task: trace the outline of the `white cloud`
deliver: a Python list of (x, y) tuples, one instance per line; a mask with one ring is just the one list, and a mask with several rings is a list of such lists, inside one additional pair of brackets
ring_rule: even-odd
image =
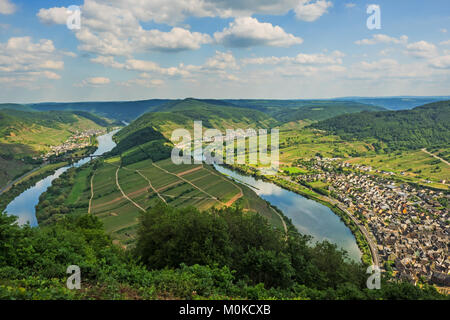
[(14, 86), (20, 86), (37, 80), (43, 78), (54, 80), (60, 79), (59, 75), (49, 70), (62, 70), (64, 67), (64, 62), (60, 60), (59, 53), (57, 53), (52, 41), (47, 39), (42, 39), (37, 42), (33, 42), (31, 37), (12, 37), (5, 43), (0, 43), (0, 77), (11, 80), (9, 85)]
[(433, 68), (440, 69), (450, 69), (450, 55), (445, 55), (447, 56), (442, 56), (434, 58), (430, 60), (430, 64)]
[(105, 77), (91, 77), (82, 81), (81, 86), (101, 86), (109, 84), (111, 82), (109, 78)]
[(178, 67), (170, 67), (166, 68), (162, 67), (158, 64), (152, 61), (135, 59), (128, 59), (123, 63), (116, 62), (113, 56), (99, 56), (98, 57), (90, 59), (91, 62), (98, 63), (108, 67), (119, 69), (155, 74), (161, 75), (169, 77), (185, 77), (190, 74), (182, 64)]
[(98, 63), (103, 65), (107, 67), (110, 67), (120, 69), (124, 67), (124, 64), (116, 62), (112, 56), (98, 56), (98, 57), (90, 59), (91, 62)]
[(165, 82), (163, 80), (159, 79), (150, 79), (147, 74), (141, 74), (139, 78), (133, 79), (120, 83), (118, 84), (129, 87), (134, 86), (139, 86), (147, 88), (153, 88), (162, 86)]
[(231, 52), (224, 52), (216, 51), (216, 53), (214, 57), (209, 58), (206, 62), (203, 67), (203, 69), (208, 70), (218, 70), (233, 69), (237, 69), (239, 68), (234, 57)]
[[(250, 16), (254, 14), (284, 14), (295, 7), (299, 2), (299, 0), (280, 0), (276, 1), (270, 0), (189, 0), (182, 1), (178, 0), (153, 0), (149, 1), (135, 0), (115, 0), (113, 5), (121, 10), (129, 12), (138, 19), (142, 21), (154, 21), (158, 23), (163, 23), (171, 25), (176, 25), (185, 20), (186, 17), (231, 17)], [(110, 0), (85, 0), (85, 3), (101, 5), (110, 5)]]
[(429, 68), (427, 61), (417, 60), (413, 63), (400, 63), (399, 61), (392, 59), (383, 59), (370, 62), (365, 61), (354, 63), (346, 73), (346, 78), (354, 80), (374, 80), (381, 82), (390, 80), (405, 81), (415, 80), (414, 81), (424, 80), (428, 81), (431, 77), (436, 78), (443, 75), (443, 70), (440, 70)]
[(396, 67), (400, 65), (399, 64), (396, 60), (392, 59), (383, 59), (381, 60), (376, 61), (372, 62), (369, 62), (363, 61), (357, 64), (361, 70), (368, 71), (375, 71), (388, 70)]
[(438, 44), (445, 46), (448, 45), (450, 45), (450, 40), (445, 40), (447, 41), (443, 41)]
[(53, 72), (49, 71), (43, 71), (41, 72), (37, 72), (37, 75), (46, 77), (47, 78), (53, 80), (57, 80), (61, 79), (61, 76)]
[(173, 67), (165, 68), (160, 66), (156, 63), (151, 61), (140, 60), (134, 59), (130, 59), (126, 61), (124, 68), (128, 70), (144, 72), (149, 72), (172, 77), (183, 76), (188, 76), (189, 72), (185, 70), (181, 67), (181, 68), (177, 67)]
[(437, 49), (435, 45), (431, 43), (424, 41), (420, 41), (418, 42), (412, 43), (407, 45), (405, 53), (411, 56), (419, 58), (431, 58), (436, 56), (437, 54)]
[(64, 63), (65, 62), (61, 61), (45, 60), (42, 64), (41, 63), (39, 67), (43, 69), (49, 69), (60, 70), (64, 69)]
[(263, 46), (267, 46), (286, 47), (302, 43), (303, 39), (287, 33), (280, 26), (274, 26), (269, 23), (263, 23), (252, 17), (239, 17), (229, 24), (229, 26), (220, 32), (216, 32), (214, 35), (216, 42), (228, 47), (240, 47)]
[(408, 41), (408, 37), (405, 35), (400, 36), (402, 37), (397, 38), (382, 34), (376, 34), (370, 39), (364, 39), (356, 41), (355, 43), (359, 45), (365, 45), (386, 44), (406, 44)]
[(16, 6), (8, 0), (0, 0), (0, 14), (4, 14), (6, 15), (13, 14), (16, 10)]
[(68, 9), (64, 7), (55, 7), (47, 9), (43, 8), (38, 11), (37, 16), (42, 23), (47, 24), (66, 24), (66, 23), (68, 16)]
[(69, 51), (61, 51), (62, 54), (69, 57), (76, 58), (77, 56), (77, 54), (73, 52)]
[(447, 33), (449, 31), (445, 28), (443, 28), (439, 30), (441, 31), (439, 32), (443, 33)]
[(141, 46), (154, 50), (165, 51), (195, 50), (200, 48), (202, 44), (206, 44), (211, 42), (211, 38), (209, 35), (196, 32), (191, 32), (188, 30), (176, 27), (169, 32), (162, 32), (158, 30), (150, 30), (145, 32), (141, 35), (140, 42)]
[[(86, 0), (82, 8), (82, 28), (74, 32), (80, 43), (78, 49), (84, 51), (90, 52), (105, 56), (112, 55), (118, 55), (129, 56), (135, 53), (151, 50), (160, 51), (171, 51), (194, 50), (199, 49), (202, 45), (212, 41), (209, 35), (191, 31), (178, 27), (172, 28), (169, 32), (165, 32), (155, 29), (151, 30), (147, 30), (142, 27), (140, 22), (145, 20), (142, 12), (138, 11), (130, 4), (126, 7), (122, 7), (121, 1), (111, 4), (100, 1)], [(67, 8), (61, 7), (53, 7), (55, 8), (41, 9), (37, 15), (41, 22), (48, 24), (65, 24), (68, 14)], [(137, 5), (145, 6), (142, 2)]]
[(328, 9), (334, 5), (331, 1), (319, 0), (315, 1), (311, 0), (300, 0), (299, 4), (296, 6), (294, 10), (298, 19), (309, 22), (312, 22), (316, 20), (326, 13), (327, 13)]
[(314, 54), (310, 54), (300, 53), (294, 57), (286, 57), (288, 56), (280, 57), (267, 57), (247, 58), (242, 60), (243, 65), (252, 64), (262, 65), (265, 64), (272, 64), (272, 65), (284, 63), (296, 64), (307, 65), (338, 65), (343, 64), (342, 57), (346, 55), (339, 51), (335, 51), (328, 55), (322, 53)]

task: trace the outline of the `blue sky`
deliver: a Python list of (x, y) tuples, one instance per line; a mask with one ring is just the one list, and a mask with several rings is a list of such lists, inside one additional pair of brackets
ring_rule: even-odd
[[(437, 95), (450, 95), (450, 3), (446, 0), (385, 0), (381, 1), (339, 0), (196, 0), (124, 0), (38, 1), (0, 0), (0, 102), (13, 102), (123, 100), (196, 97), (201, 98), (328, 98), (346, 96)], [(366, 23), (369, 16), (365, 9), (371, 4), (379, 5), (381, 14), (381, 29), (369, 30)], [(71, 13), (67, 8), (77, 4), (81, 9), (81, 25), (79, 30), (69, 30), (66, 23)]]

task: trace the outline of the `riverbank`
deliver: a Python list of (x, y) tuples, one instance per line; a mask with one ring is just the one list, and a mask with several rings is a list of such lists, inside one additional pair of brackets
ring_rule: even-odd
[(64, 166), (68, 165), (68, 162), (61, 162), (57, 163), (49, 164), (43, 166), (35, 169), (27, 173), (16, 181), (11, 184), (8, 189), (4, 190), (2, 194), (0, 194), (0, 212), (2, 212), (7, 208), (8, 204), (26, 190), (35, 185), (39, 181), (48, 177), (52, 175), (59, 169)]
[(376, 253), (376, 248), (369, 236), (367, 232), (365, 233), (361, 230), (362, 226), (356, 223), (351, 215), (340, 208), (338, 201), (319, 194), (308, 188), (280, 176), (268, 176), (260, 175), (258, 171), (253, 168), (223, 164), (222, 166), (246, 176), (250, 176), (256, 179), (272, 183), (286, 190), (293, 192), (306, 198), (314, 201), (329, 208), (349, 229), (352, 233), (356, 241), (358, 247), (362, 254), (361, 259), (365, 265), (370, 265), (377, 262)]
[[(36, 207), (39, 203), (40, 196), (52, 185), (53, 181), (66, 171), (74, 167), (78, 167), (90, 161), (90, 155), (100, 155), (112, 149), (115, 145), (112, 141), (111, 136), (117, 131), (113, 131), (100, 136), (96, 136), (96, 141), (94, 145), (78, 150), (71, 151), (67, 156), (68, 161), (60, 162), (47, 166), (38, 174), (39, 171), (31, 174), (27, 180), (17, 184), (5, 194), (0, 197), (0, 210), (5, 211), (10, 215), (17, 215), (19, 224), (24, 224), (29, 222), (31, 226), (37, 226), (38, 222), (36, 216)], [(71, 163), (75, 156), (85, 157), (75, 163)]]

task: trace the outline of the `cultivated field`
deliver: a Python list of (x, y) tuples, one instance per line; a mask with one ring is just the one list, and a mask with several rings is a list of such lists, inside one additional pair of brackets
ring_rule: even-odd
[(94, 172), (90, 182), (88, 178), (90, 167), (79, 173), (69, 197), (73, 201), (77, 202), (90, 200), (89, 212), (99, 217), (104, 224), (106, 230), (117, 240), (124, 244), (130, 243), (134, 239), (140, 213), (154, 206), (159, 200), (176, 207), (193, 206), (201, 210), (206, 210), (214, 207), (218, 208), (235, 205), (239, 205), (248, 211), (257, 212), (268, 218), (271, 223), (276, 226), (283, 226), (280, 218), (271, 208), (250, 189), (234, 182), (216, 171), (211, 167), (203, 164), (177, 165), (173, 164), (170, 159), (159, 161), (154, 163), (150, 160), (146, 160), (127, 166), (121, 166), (119, 157), (105, 160)]

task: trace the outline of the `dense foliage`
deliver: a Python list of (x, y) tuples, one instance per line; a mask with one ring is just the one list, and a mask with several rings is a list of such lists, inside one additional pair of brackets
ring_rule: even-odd
[(167, 141), (162, 134), (154, 129), (150, 126), (147, 126), (135, 131), (132, 131), (129, 135), (125, 136), (118, 134), (127, 128), (121, 130), (115, 137), (118, 141), (117, 145), (111, 152), (112, 155), (118, 155), (132, 148), (148, 142), (158, 140), (162, 140)]
[[(36, 205), (36, 218), (40, 225), (47, 225), (63, 218), (63, 216), (71, 212), (75, 209), (81, 207), (87, 210), (88, 206), (88, 200), (86, 200), (81, 203), (76, 205), (68, 204), (67, 199), (74, 185), (76, 176), (84, 167), (77, 168), (73, 167), (64, 172), (59, 178), (54, 180), (51, 186), (44, 192), (40, 196), (38, 205)], [(90, 175), (86, 178), (90, 179)]]
[[(306, 239), (292, 230), (287, 241), (256, 215), (247, 215), (237, 210), (207, 213), (201, 213), (194, 209), (175, 210), (168, 207), (161, 206), (143, 216), (139, 243), (133, 255), (113, 244), (97, 218), (91, 215), (72, 216), (68, 215), (53, 224), (36, 228), (20, 227), (14, 223), (15, 218), (0, 213), (0, 299), (160, 299), (175, 298), (190, 299), (197, 298), (222, 299), (235, 298), (258, 299), (380, 299), (426, 299), (443, 298), (433, 288), (426, 286), (422, 289), (406, 283), (383, 282), (381, 291), (363, 289), (364, 275), (358, 266), (344, 261), (342, 253), (326, 242), (313, 247), (306, 246)], [(66, 289), (67, 269), (69, 265), (78, 265), (81, 270), (82, 290), (70, 290)], [(155, 243), (167, 243), (159, 250), (151, 251)], [(158, 224), (150, 227), (150, 221)], [(164, 240), (162, 230), (167, 232)]]
[(287, 122), (303, 120), (318, 121), (334, 117), (341, 114), (354, 113), (364, 111), (380, 111), (385, 109), (374, 105), (371, 105), (349, 101), (319, 100), (225, 100), (238, 106), (257, 110), (261, 111), (269, 115), (282, 122)]
[(116, 135), (119, 141), (133, 133), (142, 129), (150, 126), (163, 133), (168, 129), (172, 130), (178, 128), (193, 129), (193, 121), (202, 121), (202, 127), (222, 129), (257, 127), (266, 128), (270, 128), (279, 124), (276, 120), (260, 111), (234, 106), (218, 101), (189, 99), (179, 101), (175, 101), (159, 106), (153, 110), (141, 116), (121, 131)]
[(365, 112), (353, 114), (343, 115), (317, 123), (312, 125), (314, 128), (327, 131), (340, 136), (344, 139), (353, 140), (375, 139), (383, 142), (388, 145), (388, 151), (396, 149), (414, 149), (426, 147), (441, 146), (445, 146), (450, 144), (450, 101), (443, 101), (419, 107), (412, 110), (407, 110), (383, 112)]
[(90, 120), (99, 125), (105, 127), (107, 127), (111, 124), (103, 118), (100, 117), (92, 113), (87, 112), (83, 111), (73, 111), (72, 113), (76, 115)]
[(50, 128), (60, 128), (60, 124), (71, 124), (77, 121), (73, 113), (60, 111), (56, 112), (29, 112), (7, 109), (0, 110), (0, 138), (14, 133), (19, 133), (21, 130), (29, 128), (34, 125)]
[(153, 161), (158, 161), (163, 159), (167, 159), (171, 155), (172, 145), (165, 140), (159, 140), (147, 142), (122, 154), (122, 165), (126, 166), (143, 160), (150, 159)]
[(273, 230), (264, 218), (256, 214), (243, 214), (239, 209), (226, 209), (219, 211), (201, 212), (194, 208), (176, 209), (160, 205), (143, 216), (136, 249), (143, 262), (153, 269), (158, 269), (166, 266), (177, 267), (180, 263), (193, 264), (228, 266), (235, 271), (237, 277), (253, 284), (263, 283), (267, 287), (290, 287), (296, 282), (320, 289), (335, 287), (348, 282), (361, 286), (364, 281), (364, 272), (359, 265), (346, 261), (346, 255), (336, 250), (336, 246), (324, 242), (311, 249), (308, 245), (308, 237), (302, 236), (296, 232), (291, 232), (287, 240), (281, 230)]

